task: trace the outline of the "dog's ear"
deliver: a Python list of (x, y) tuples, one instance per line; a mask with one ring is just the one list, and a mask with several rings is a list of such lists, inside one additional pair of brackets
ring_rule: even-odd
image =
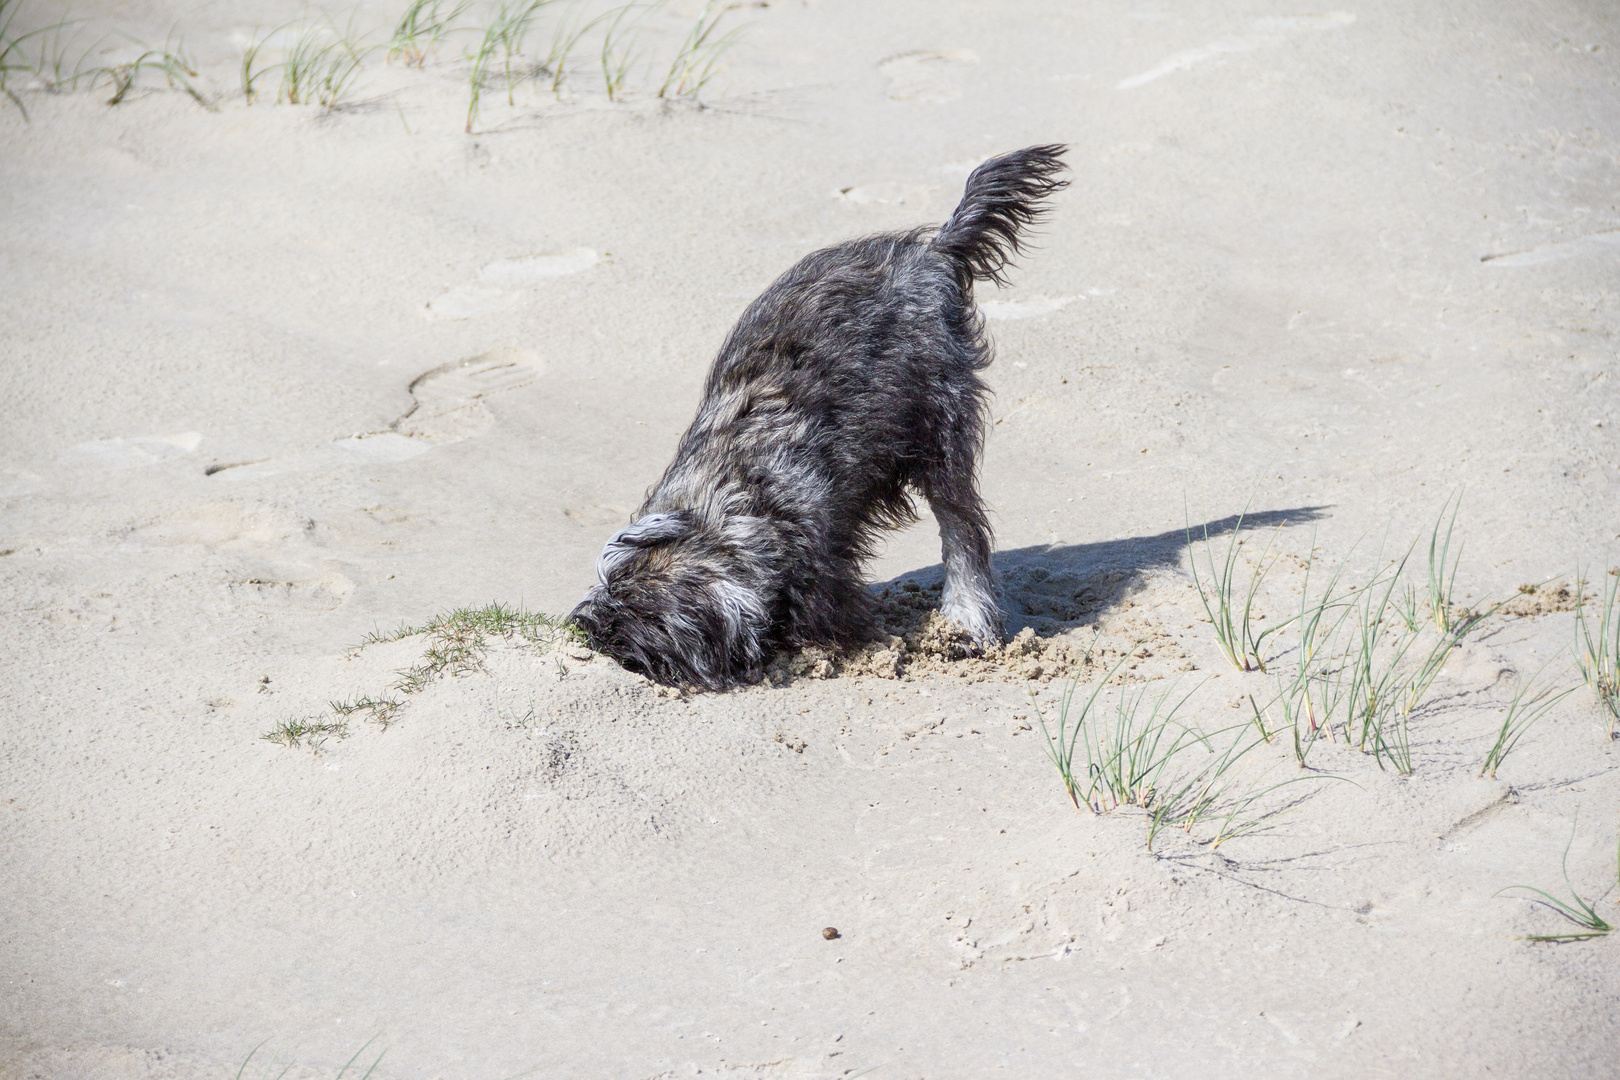
[(596, 562), (596, 571), (600, 583), (606, 587), (610, 574), (639, 550), (680, 539), (694, 531), (689, 515), (681, 512), (648, 514), (614, 534), (608, 541)]

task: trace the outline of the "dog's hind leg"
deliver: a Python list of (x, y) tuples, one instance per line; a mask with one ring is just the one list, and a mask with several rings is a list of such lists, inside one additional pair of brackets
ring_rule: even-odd
[(992, 536), (984, 510), (976, 495), (969, 490), (967, 499), (945, 499), (937, 491), (927, 493), (931, 508), (939, 524), (945, 573), (942, 597), (942, 616), (968, 633), (980, 647), (989, 647), (1000, 643), (1003, 621), (996, 594), (995, 578), (991, 564)]

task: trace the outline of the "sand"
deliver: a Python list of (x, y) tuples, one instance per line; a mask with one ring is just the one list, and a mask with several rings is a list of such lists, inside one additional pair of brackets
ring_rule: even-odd
[[(244, 43), (301, 15), (294, 3), (74, 5), (107, 64), (179, 27), (212, 112), (151, 73), (115, 108), (107, 87), (53, 95), (10, 81), (29, 115), (0, 100), (0, 349), (0, 1078), (331, 1076), (372, 1040), (347, 1074), (388, 1078), (1182, 1076), (1217, 1077), (1606, 1077), (1620, 1069), (1620, 936), (1554, 946), (1520, 939), (1570, 928), (1508, 885), (1572, 886), (1616, 923), (1620, 758), (1594, 694), (1580, 686), (1531, 728), (1491, 780), (1476, 774), (1510, 700), (1532, 675), (1572, 688), (1570, 585), (1620, 558), (1620, 244), (1620, 37), (1602, 4), (1362, 2), (1352, 6), (772, 2), (732, 13), (750, 26), (699, 108), (657, 102), (644, 75), (610, 103), (584, 57), (565, 96), (491, 93), (469, 136), (463, 34), (418, 69), (370, 53), (347, 108), (244, 103), (236, 79)], [(720, 339), (749, 299), (807, 251), (854, 235), (941, 220), (985, 155), (1054, 139), (1072, 144), (1073, 181), (1008, 290), (981, 293), (999, 351), (982, 488), (995, 513), (1012, 643), (993, 657), (964, 657), (929, 619), (940, 551), (930, 520), (895, 535), (873, 567), (893, 636), (861, 655), (788, 657), (766, 685), (722, 696), (666, 692), (567, 642), (494, 636), (379, 724), (352, 714), (346, 734), (279, 746), (260, 735), (392, 684), (432, 643), (423, 634), (354, 649), (369, 634), (494, 601), (560, 615), (584, 592), (596, 552), (668, 461)], [(1213, 824), (1149, 836), (1142, 808), (1092, 814), (1071, 804), (1041, 738), (1072, 675), (1086, 694), (1193, 693), (1178, 716), (1211, 733), (1244, 723), (1275, 681), (1226, 663), (1194, 589), (1186, 527), (1210, 524), (1217, 559), (1246, 508), (1245, 575), (1273, 545), (1256, 612), (1276, 624), (1335, 568), (1359, 582), (1430, 530), (1460, 492), (1458, 604), (1518, 598), (1455, 648), (1412, 724), (1412, 775), (1340, 741), (1319, 743), (1302, 773), (1285, 732), (1245, 758), (1264, 782), (1323, 776), (1265, 794), (1259, 827), (1218, 844)], [(697, 11), (690, 2), (647, 17), (646, 50), (669, 49)], [(361, 6), (354, 24), (377, 38), (403, 5)], [(39, 2), (17, 28), (57, 17)]]

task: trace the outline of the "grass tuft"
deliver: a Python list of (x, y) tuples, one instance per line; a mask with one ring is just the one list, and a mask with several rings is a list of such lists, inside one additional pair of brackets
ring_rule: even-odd
[[(646, 5), (631, 3), (611, 10), (602, 16), (604, 27), (599, 59), (605, 89), (609, 101), (621, 100), (626, 80), (640, 58), (636, 45), (641, 20), (649, 9)], [(626, 25), (625, 20), (632, 15), (636, 16)]]
[(269, 731), (260, 735), (261, 739), (293, 748), (297, 748), (307, 742), (311, 749), (318, 749), (328, 737), (346, 738), (348, 734), (348, 725), (346, 720), (329, 721), (321, 717), (303, 717), (284, 720)]
[[(470, 96), (465, 131), (471, 133), (477, 120), (485, 87), (492, 75), (498, 52), (509, 106), (515, 104), (515, 87), (522, 79), (521, 57), (526, 39), (539, 12), (556, 0), (502, 0), (485, 30), (476, 51), (472, 56), (469, 71)], [(545, 70), (540, 66), (531, 69), (528, 75), (538, 75)]]
[[(1538, 888), (1520, 885), (1511, 886), (1498, 891), (1495, 897), (1516, 890), (1535, 894), (1541, 898), (1537, 903), (1543, 904), (1581, 929), (1559, 934), (1527, 935), (1520, 939), (1536, 942), (1567, 942), (1606, 936), (1616, 928), (1597, 914), (1593, 903), (1583, 898), (1574, 888), (1569, 876), (1567, 863), (1569, 851), (1573, 844), (1579, 815), (1573, 825), (1570, 838), (1564, 850), (1561, 864), (1563, 877), (1571, 899), (1564, 901)], [(1616, 879), (1620, 883), (1620, 841), (1616, 843)]]
[(405, 704), (403, 700), (387, 696), (377, 697), (363, 694), (346, 701), (332, 701), (328, 703), (330, 709), (335, 715), (346, 718), (356, 713), (365, 713), (367, 719), (386, 727), (390, 724), (397, 713)]
[(429, 59), (454, 30), (456, 21), (472, 7), (471, 0), (457, 0), (453, 4), (442, 0), (413, 0), (397, 24), (387, 47), (389, 62), (399, 58), (408, 66), (422, 69)]
[(1277, 624), (1260, 633), (1255, 632), (1254, 600), (1265, 576), (1277, 560), (1268, 558), (1277, 533), (1268, 541), (1257, 562), (1242, 593), (1241, 607), (1236, 595), (1237, 567), (1241, 547), (1247, 542), (1242, 525), (1247, 512), (1246, 507), (1231, 531), (1223, 558), (1217, 564), (1215, 549), (1206, 524), (1203, 528), (1202, 551), (1207, 568), (1201, 577), (1190, 523), (1186, 529), (1192, 577), (1201, 603), (1214, 629), (1220, 649), (1232, 666), (1241, 671), (1265, 670), (1264, 640), (1286, 624)]
[(702, 7), (670, 66), (656, 95), (661, 99), (684, 98), (695, 100), (717, 72), (720, 59), (737, 41), (745, 27), (739, 26), (716, 36), (721, 22), (733, 5), (718, 6), (711, 1)]
[(196, 82), (198, 74), (194, 64), (185, 56), (182, 43), (172, 32), (161, 49), (142, 45), (144, 51), (132, 62), (101, 70), (113, 84), (114, 92), (107, 105), (120, 105), (137, 85), (141, 72), (154, 71), (162, 74), (171, 88), (183, 90), (205, 109), (212, 111), (215, 106), (203, 93)]
[(329, 110), (340, 108), (358, 76), (365, 51), (359, 48), (352, 23), (344, 32), (331, 25), (311, 25), (303, 28), (288, 50), (279, 66), (281, 75), (278, 101), (293, 105), (319, 104)]
[(1460, 563), (1463, 546), (1459, 540), (1453, 552), (1453, 539), (1456, 516), (1460, 509), (1461, 491), (1447, 499), (1432, 531), (1428, 551), (1427, 597), (1430, 617), (1435, 627), (1444, 635), (1453, 632), (1455, 618), (1452, 603), (1455, 579)]
[(1610, 567), (1600, 594), (1595, 597), (1595, 611), (1589, 611), (1585, 600), (1588, 583), (1579, 573), (1576, 580), (1575, 615), (1576, 659), (1583, 681), (1593, 690), (1609, 717), (1609, 736), (1614, 739), (1620, 719), (1620, 568)]
[[(285, 721), (261, 737), (291, 747), (330, 736), (347, 737), (349, 719), (357, 713), (386, 729), (396, 720), (410, 698), (441, 678), (482, 670), (485, 653), (495, 638), (515, 639), (543, 647), (563, 641), (584, 642), (582, 632), (564, 620), (496, 602), (480, 607), (460, 608), (445, 612), (419, 627), (403, 623), (393, 631), (374, 631), (347, 652), (352, 657), (369, 646), (425, 636), (427, 644), (419, 662), (396, 673), (396, 681), (383, 694), (362, 694), (328, 703), (332, 719), (309, 717)], [(533, 708), (531, 699), (530, 715), (523, 723), (532, 722)]]
[(1511, 701), (1493, 743), (1480, 767), (1479, 777), (1495, 778), (1499, 766), (1529, 728), (1576, 688), (1572, 686), (1556, 694), (1551, 686), (1536, 687), (1537, 681), (1546, 670), (1546, 664), (1535, 674), (1520, 684)]

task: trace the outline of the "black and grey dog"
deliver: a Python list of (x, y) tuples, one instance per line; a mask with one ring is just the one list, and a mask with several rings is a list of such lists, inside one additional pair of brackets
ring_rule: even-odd
[(1021, 229), (1042, 216), (1041, 200), (1063, 187), (1060, 144), (1028, 148), (986, 161), (969, 176), (962, 201), (944, 225), (854, 240), (806, 256), (751, 303), (728, 336), (708, 376), (700, 409), (671, 463), (631, 523), (610, 539), (596, 562), (598, 581), (569, 616), (596, 649), (660, 683), (718, 689), (758, 681), (775, 652), (808, 644), (849, 645), (870, 633), (872, 601), (861, 570), (880, 530), (915, 521), (912, 491), (925, 497), (940, 526), (945, 574), (941, 613), (984, 647), (999, 642), (1002, 625), (991, 565), (992, 534), (976, 483), (989, 391), (977, 374), (993, 356), (973, 295), (975, 280), (1004, 282), (1003, 273), (1020, 249)]

